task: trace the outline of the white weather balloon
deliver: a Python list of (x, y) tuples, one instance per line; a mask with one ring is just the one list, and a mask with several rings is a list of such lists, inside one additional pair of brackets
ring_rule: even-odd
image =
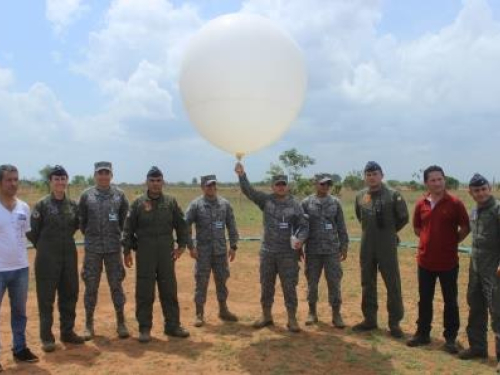
[(296, 117), (303, 104), (307, 82), (305, 65), (303, 55), (293, 40), (269, 20), (260, 16), (240, 13), (221, 16), (209, 22), (196, 34), (188, 44), (181, 69), (180, 80), (180, 89), (184, 105), (191, 121), (202, 135), (212, 143), (223, 150), (240, 156), (255, 151), (271, 144), (280, 138)]

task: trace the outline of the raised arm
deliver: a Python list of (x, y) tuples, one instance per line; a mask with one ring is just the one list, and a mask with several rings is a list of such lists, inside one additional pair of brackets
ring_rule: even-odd
[(258, 191), (252, 187), (248, 179), (243, 166), (239, 161), (235, 167), (235, 171), (238, 176), (241, 190), (245, 196), (259, 206), (260, 209), (263, 210), (266, 202), (269, 198), (269, 194), (262, 192)]

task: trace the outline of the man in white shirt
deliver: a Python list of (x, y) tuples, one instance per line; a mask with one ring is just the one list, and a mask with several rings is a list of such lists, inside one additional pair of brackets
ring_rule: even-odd
[(27, 255), (25, 234), (30, 230), (30, 210), (28, 205), (16, 197), (18, 189), (18, 171), (16, 167), (11, 165), (0, 165), (0, 308), (4, 294), (8, 290), (11, 308), (11, 325), (13, 336), (13, 345), (12, 349), (14, 360), (24, 362), (38, 362), (38, 357), (32, 353), (26, 345), (26, 337), (25, 333), (27, 320), (26, 313), (26, 306), (28, 290), (29, 273), (28, 268), (29, 264)]

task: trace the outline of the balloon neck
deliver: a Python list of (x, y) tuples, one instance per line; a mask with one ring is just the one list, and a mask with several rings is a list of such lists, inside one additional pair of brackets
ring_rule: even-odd
[(238, 161), (241, 161), (244, 155), (244, 153), (242, 153), (238, 152), (237, 154), (236, 152), (236, 157)]

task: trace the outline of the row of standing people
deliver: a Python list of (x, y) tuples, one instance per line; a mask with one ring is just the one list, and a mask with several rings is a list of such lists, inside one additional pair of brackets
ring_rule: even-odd
[[(129, 207), (123, 192), (111, 185), (112, 172), (111, 163), (100, 162), (95, 165), (96, 186), (83, 193), (78, 206), (66, 197), (67, 172), (58, 166), (51, 173), (52, 194), (36, 204), (29, 221), (29, 209), (15, 200), (11, 214), (21, 210), (19, 218), (26, 225), (18, 228), (26, 233), (37, 249), (35, 265), (42, 348), (47, 351), (55, 350), (55, 339), (52, 333), (52, 313), (55, 296), (58, 291), (62, 341), (77, 344), (94, 336), (93, 318), (102, 268), (104, 264), (117, 317), (117, 332), (120, 337), (129, 337), (123, 312), (125, 299), (121, 283), (125, 275), (121, 255), (122, 244), (125, 266), (132, 267), (132, 250), (136, 251), (136, 317), (139, 323), (139, 341), (149, 342), (152, 323), (152, 307), (156, 282), (165, 319), (165, 334), (186, 338), (189, 334), (180, 324), (174, 263), (186, 246), (195, 260), (195, 281), (196, 326), (203, 325), (206, 294), (210, 273), (214, 274), (221, 319), (231, 321), (238, 319), (227, 307), (229, 264), (236, 256), (238, 233), (229, 201), (217, 196), (215, 175), (202, 177), (203, 196), (192, 202), (184, 216), (175, 199), (163, 193), (163, 174), (155, 167), (147, 173), (148, 192)], [(286, 176), (274, 176), (271, 195), (255, 190), (249, 183), (242, 165), (238, 163), (235, 168), (243, 193), (263, 210), (264, 232), (260, 255), (260, 273), (262, 317), (253, 324), (258, 329), (274, 323), (271, 312), (276, 276), (280, 277), (288, 315), (288, 328), (295, 333), (300, 330), (296, 317), (299, 264), (305, 242), (309, 311), (306, 324), (318, 322), (316, 308), (319, 279), (323, 270), (327, 279), (333, 324), (340, 329), (345, 326), (340, 313), (342, 268), (340, 263), (347, 258), (348, 239), (340, 201), (330, 195), (331, 175), (316, 175), (316, 194), (307, 198), (300, 204), (289, 194)], [(419, 248), (419, 316), (417, 333), (407, 343), (411, 346), (429, 343), (435, 280), (439, 277), (445, 298), (445, 334), (447, 351), (456, 351), (455, 339), (459, 327), (456, 280), (458, 269), (457, 245), (469, 232), (468, 216), (462, 203), (444, 191), (444, 172), (439, 167), (430, 167), (423, 176), (430, 193), (417, 204), (414, 217), (414, 228), (421, 241)], [(390, 333), (396, 337), (404, 336), (398, 322), (404, 317), (397, 251), (397, 233), (408, 221), (408, 212), (402, 195), (382, 184), (383, 172), (377, 163), (369, 162), (364, 170), (367, 187), (356, 196), (356, 215), (362, 224), (361, 265), (363, 322), (354, 326), (353, 331), (367, 331), (377, 327), (376, 275), (379, 268), (387, 288)], [(470, 300), (483, 298), (482, 303), (472, 304), (468, 331), (471, 347), (460, 355), (464, 358), (482, 356), (486, 354), (484, 312), (477, 306), (489, 305), (494, 324), (498, 309), (490, 304), (496, 290), (490, 272), (483, 273), (484, 267), (474, 271), (471, 265)], [(79, 227), (85, 236), (85, 255), (82, 275), (85, 285), (84, 305), (86, 314), (84, 336), (80, 337), (73, 331), (78, 290), (77, 261), (73, 235)], [(14, 356), (21, 360), (35, 356), (27, 349), (20, 322), (14, 330)], [(471, 194), (478, 203), (477, 213), (484, 207), (473, 193), (474, 189), (490, 187), (486, 180), (475, 176), (471, 182)], [(498, 219), (493, 213), (499, 204), (489, 195), (489, 220)], [(497, 230), (486, 218), (475, 236), (483, 237), (485, 225)], [(491, 230), (487, 235), (488, 246), (493, 246), (497, 239)], [(191, 224), (196, 224), (196, 241), (191, 240)], [(436, 241), (451, 233), (455, 234), (455, 239), (448, 238), (435, 245)], [(18, 171), (7, 168), (2, 174), (2, 193), (5, 174)], [(226, 246), (225, 228), (229, 233), (229, 253)], [(491, 259), (485, 262), (481, 251), (481, 264), (492, 264)], [(178, 245), (174, 248), (174, 229)], [(490, 258), (499, 252), (490, 250)], [(472, 265), (477, 254), (473, 249)]]

